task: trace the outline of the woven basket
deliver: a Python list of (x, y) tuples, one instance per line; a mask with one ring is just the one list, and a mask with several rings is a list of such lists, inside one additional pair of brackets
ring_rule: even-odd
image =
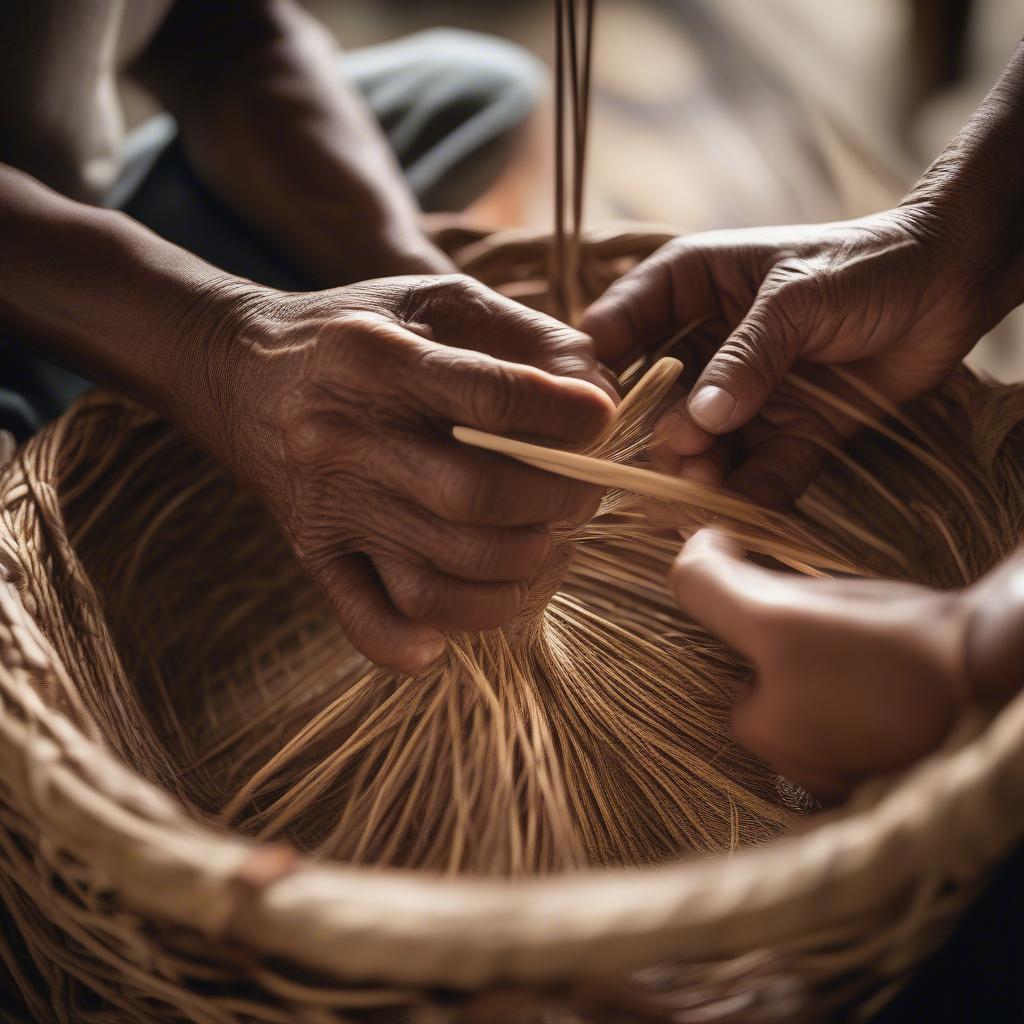
[[(272, 686), (274, 672), (316, 632), (325, 612), (260, 509), (167, 426), (126, 400), (96, 393), (28, 443), (0, 471), (0, 895), (6, 915), (0, 945), (10, 995), (32, 1019), (75, 1022), (248, 1021), (572, 1022), (833, 1019), (838, 1010), (864, 1016), (892, 994), (913, 967), (942, 941), (992, 870), (1024, 833), (1024, 695), (993, 719), (967, 722), (948, 747), (899, 778), (866, 785), (841, 812), (819, 816), (785, 839), (736, 853), (653, 868), (595, 871), (528, 881), (463, 880), (316, 862), (282, 845), (264, 845), (226, 831), (176, 784), (174, 758), (159, 755), (134, 764), (126, 737), (145, 742), (151, 709), (173, 705), (170, 695), (131, 685), (157, 657), (187, 673), (209, 673), (209, 700), (216, 701), (216, 677), (241, 664), (262, 666), (252, 685)], [(496, 237), (459, 229), (442, 238), (468, 272), (542, 305), (547, 240), (522, 234)], [(591, 296), (669, 235), (636, 229), (591, 236), (583, 265), (584, 290)], [(267, 593), (262, 619), (208, 632), (216, 608), (233, 608), (235, 593)], [(193, 552), (206, 517), (230, 513), (237, 542), (228, 553)], [(1000, 413), (1015, 423), (1024, 417), (1020, 392), (1005, 389)], [(321, 652), (325, 661), (353, 656), (338, 644)], [(273, 636), (276, 620), (287, 624), (288, 644)], [(112, 688), (125, 696), (116, 702), (99, 699)]]

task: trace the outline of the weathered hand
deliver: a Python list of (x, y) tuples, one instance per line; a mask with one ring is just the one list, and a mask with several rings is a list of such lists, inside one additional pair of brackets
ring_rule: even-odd
[(552, 548), (548, 523), (588, 517), (600, 497), (596, 490), (456, 443), (449, 432), (454, 423), (570, 445), (588, 442), (602, 430), (614, 409), (610, 390), (596, 367), (589, 338), (459, 276), (385, 279), (320, 293), (286, 294), (258, 290), (242, 301), (242, 326), (226, 344), (215, 346), (204, 375), (211, 383), (205, 418), (190, 425), (233, 471), (257, 489), (280, 521), (298, 557), (328, 595), (354, 645), (376, 662), (411, 671), (433, 660), (444, 647), (442, 631), (498, 627), (515, 616)]
[(987, 264), (982, 244), (954, 220), (933, 215), (927, 204), (909, 204), (876, 216), (835, 224), (714, 232), (677, 238), (618, 282), (587, 311), (581, 327), (595, 339), (599, 358), (613, 366), (695, 321), (702, 325), (685, 341), (682, 356), (699, 375), (688, 396), (659, 423), (656, 466), (714, 482), (722, 481), (761, 503), (780, 507), (790, 503), (809, 484), (825, 453), (816, 438), (837, 444), (857, 430), (857, 421), (794, 387), (786, 378), (790, 371), (877, 415), (880, 410), (827, 369), (838, 364), (891, 403), (899, 404), (931, 388), (953, 368), (1003, 312), (992, 309), (979, 279)]
[(736, 699), (732, 725), (737, 741), (825, 801), (839, 798), (863, 778), (905, 766), (939, 746), (968, 702), (970, 693), (965, 671), (965, 637), (974, 604), (966, 591), (943, 591), (886, 581), (811, 579), (760, 568), (745, 560), (737, 546), (713, 530), (702, 530), (686, 542), (671, 572), (671, 587), (683, 610), (746, 657), (755, 671), (748, 689)]

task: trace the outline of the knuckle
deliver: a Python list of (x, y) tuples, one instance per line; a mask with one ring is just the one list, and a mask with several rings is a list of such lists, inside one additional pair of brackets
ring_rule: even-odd
[(364, 369), (365, 356), (371, 352), (379, 359), (395, 336), (395, 325), (392, 320), (378, 313), (365, 310), (351, 310), (336, 315), (318, 331), (318, 340), (324, 343), (317, 346), (317, 353), (321, 358), (345, 367), (347, 371)]
[(481, 284), (471, 277), (461, 274), (446, 275), (435, 282), (426, 284), (424, 289), (428, 303), (436, 303), (450, 311), (456, 308), (460, 313), (481, 306), (486, 306), (485, 290)]
[(596, 346), (592, 338), (587, 334), (575, 329), (567, 329), (568, 333), (561, 339), (560, 349), (566, 353), (574, 356), (592, 360), (596, 359)]
[(369, 657), (379, 656), (383, 653), (380, 646), (380, 621), (374, 614), (373, 608), (366, 602), (347, 600), (341, 595), (336, 595), (335, 607), (344, 630), (350, 641)]
[(539, 524), (568, 521), (584, 516), (585, 510), (579, 495), (588, 493), (589, 488), (550, 474), (538, 469), (532, 470), (514, 481), (517, 485), (514, 490), (509, 482), (508, 493), (514, 504), (507, 505), (524, 523)]
[(690, 545), (685, 545), (677, 557), (670, 572), (670, 579), (676, 587), (689, 587), (704, 579), (713, 577), (717, 563), (714, 554), (704, 549)]
[(491, 543), (469, 531), (460, 530), (454, 532), (447, 544), (452, 563), (461, 572), (474, 579), (490, 579), (499, 577), (503, 551), (500, 543)]
[(484, 297), (487, 293), (487, 289), (478, 281), (474, 278), (465, 274), (456, 274), (449, 277), (450, 285), (456, 294), (464, 296)]
[(460, 572), (470, 579), (482, 582), (516, 582), (530, 578), (543, 562), (537, 545), (522, 541), (513, 531), (501, 531), (492, 536), (463, 535), (455, 539), (452, 547), (455, 553), (454, 561)]
[(431, 295), (465, 293), (471, 290), (474, 284), (474, 279), (462, 273), (452, 273), (448, 274), (425, 278), (418, 288), (421, 295)]
[(362, 333), (376, 330), (381, 321), (379, 315), (367, 309), (344, 309), (335, 312), (322, 322), (317, 332), (317, 339), (328, 344), (333, 348), (347, 349), (358, 344), (357, 337)]
[(461, 295), (470, 295), (482, 290), (482, 286), (473, 278), (468, 275), (459, 273), (444, 275), (443, 281), (443, 285), (454, 294)]
[(443, 609), (445, 601), (445, 578), (428, 572), (410, 564), (403, 566), (392, 574), (388, 589), (395, 606), (405, 615), (413, 621), (422, 621), (436, 617), (439, 611)]
[(469, 610), (469, 614), (473, 616), (475, 625), (479, 628), (495, 628), (508, 622), (522, 609), (529, 599), (529, 584), (525, 581), (516, 581), (501, 585), (500, 589), (496, 588), (491, 606), (483, 620), (479, 618), (475, 608)]
[(716, 373), (724, 377), (739, 373), (754, 375), (759, 380), (776, 378), (788, 364), (788, 345), (786, 340), (792, 335), (788, 332), (782, 336), (774, 327), (771, 313), (762, 308), (751, 312), (746, 319), (722, 345), (712, 362), (711, 377)]
[(460, 273), (423, 277), (411, 283), (404, 295), (399, 311), (399, 319), (405, 322), (410, 322), (423, 320), (429, 322), (434, 314), (459, 301), (460, 297), (468, 293), (470, 279)]
[(790, 275), (779, 287), (780, 310), (807, 308), (816, 300), (821, 291), (827, 284), (833, 275), (830, 271), (819, 269), (812, 270), (808, 269)]
[(528, 602), (530, 595), (530, 585), (528, 581), (514, 581), (509, 586), (508, 610), (506, 614), (506, 618), (510, 618), (520, 611)]
[(765, 287), (771, 298), (765, 306), (771, 317), (780, 325), (790, 328), (797, 326), (797, 322), (805, 322), (817, 305), (820, 296), (834, 275), (832, 271), (807, 259), (787, 258), (776, 263), (766, 278)]
[(688, 282), (692, 282), (694, 275), (710, 273), (711, 261), (716, 250), (715, 235), (711, 233), (698, 233), (679, 237), (662, 249), (656, 256), (655, 268), (668, 275), (669, 283), (673, 285), (673, 294), (682, 294)]
[(800, 256), (791, 255), (783, 257), (776, 261), (767, 277), (767, 281), (770, 285), (779, 290), (788, 289), (792, 291), (806, 285), (812, 285), (820, 273), (821, 268), (815, 261)]
[(476, 528), (471, 531), (454, 531), (448, 547), (455, 575), (480, 582), (517, 582), (532, 579), (551, 555), (552, 543), (550, 531), (545, 526), (501, 528)]
[(777, 336), (773, 328), (776, 318), (773, 298), (755, 305), (722, 346), (719, 353), (719, 358), (748, 367), (753, 366), (758, 360), (769, 356)]
[(335, 430), (331, 422), (311, 408), (311, 402), (307, 399), (304, 388), (295, 388), (282, 401), (280, 408), (280, 423), (286, 449), (291, 457), (302, 463), (320, 464), (335, 446)]
[(503, 579), (516, 582), (530, 579), (541, 569), (550, 552), (550, 533), (542, 527), (524, 534), (517, 532), (484, 547), (484, 553), (480, 566), (481, 570), (496, 578), (500, 575)]
[(513, 565), (513, 570), (516, 577), (522, 579), (532, 579), (543, 567), (551, 556), (553, 551), (553, 540), (550, 530), (544, 526), (530, 528), (526, 536), (526, 543), (517, 548), (517, 556)]
[(448, 464), (441, 469), (436, 480), (437, 496), (440, 514), (446, 519), (457, 522), (476, 522), (484, 517), (490, 505), (490, 485), (484, 474), (475, 472), (459, 464)]
[(573, 375), (581, 370), (595, 365), (597, 361), (595, 344), (591, 337), (566, 327), (565, 331), (545, 330), (541, 336), (543, 341), (542, 347), (546, 352), (545, 369), (556, 375)]
[(673, 261), (687, 258), (693, 255), (698, 249), (698, 245), (695, 241), (695, 235), (680, 235), (663, 244), (652, 256), (652, 260), (662, 260), (669, 259)]
[(489, 423), (499, 430), (517, 422), (529, 406), (528, 391), (521, 376), (510, 368), (497, 364), (480, 366), (469, 383), (468, 401), (472, 415), (480, 422)]

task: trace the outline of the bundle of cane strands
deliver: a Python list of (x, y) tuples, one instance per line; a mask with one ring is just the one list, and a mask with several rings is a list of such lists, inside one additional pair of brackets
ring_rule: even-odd
[[(800, 573), (876, 575), (945, 587), (972, 581), (1016, 546), (1024, 532), (1024, 388), (989, 385), (964, 370), (901, 412), (840, 370), (835, 390), (797, 377), (789, 384), (860, 419), (865, 430), (844, 448), (829, 446), (823, 474), (790, 512), (767, 512), (723, 491), (654, 473), (643, 464), (653, 426), (676, 387), (680, 362), (660, 356), (691, 324), (621, 376), (625, 396), (607, 433), (585, 451), (564, 452), (451, 424), (457, 439), (607, 489), (591, 522), (555, 528), (555, 551), (516, 621), (489, 633), (449, 635), (446, 654), (414, 677), (372, 666), (349, 645), (331, 609), (299, 567), (264, 507), (164, 421), (120, 397), (93, 393), (23, 447), (0, 471), (0, 957), (0, 978), (37, 1019), (82, 1022), (402, 1021), (419, 1024), (738, 1020), (831, 1018), (837, 1006), (873, 1009), (947, 932), (991, 869), (1024, 832), (1024, 701), (970, 725), (940, 755), (897, 780), (864, 786), (844, 810), (809, 816), (804, 796), (733, 742), (728, 722), (737, 688), (749, 685), (749, 670), (734, 652), (682, 617), (664, 582), (680, 536), (712, 520), (759, 558)], [(554, 235), (454, 229), (438, 237), (465, 273), (567, 320), (672, 234), (643, 225), (581, 230), (594, 5), (557, 0), (557, 209)], [(965, 843), (947, 842), (951, 819)]]

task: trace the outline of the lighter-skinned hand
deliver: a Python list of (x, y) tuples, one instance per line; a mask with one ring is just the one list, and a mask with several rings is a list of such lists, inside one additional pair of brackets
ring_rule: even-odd
[(738, 546), (711, 528), (696, 532), (682, 549), (671, 571), (670, 586), (684, 612), (741, 653), (753, 667), (753, 676), (733, 706), (733, 733), (739, 743), (824, 801), (836, 801), (865, 778), (904, 767), (939, 746), (971, 699), (964, 665), (965, 635), (973, 606), (963, 591), (942, 591), (904, 583), (875, 580), (810, 578), (761, 568), (746, 560)]

